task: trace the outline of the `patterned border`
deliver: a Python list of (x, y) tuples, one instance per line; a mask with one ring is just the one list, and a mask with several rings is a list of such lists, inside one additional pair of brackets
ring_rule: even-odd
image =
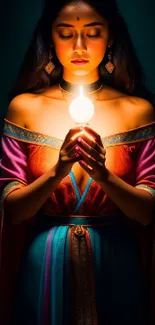
[(20, 188), (24, 186), (24, 183), (22, 183), (19, 181), (12, 181), (8, 183), (4, 188), (2, 192), (2, 194), (0, 198), (0, 218), (1, 220), (3, 206), (3, 202), (7, 195), (11, 192), (17, 188)]
[[(34, 144), (45, 145), (49, 145), (58, 148), (60, 148), (63, 142), (63, 140), (47, 135), (38, 132), (34, 132), (11, 123), (9, 121), (5, 120), (3, 135), (9, 136), (21, 141), (28, 142)], [(116, 144), (129, 143), (140, 141), (148, 139), (155, 137), (155, 122), (154, 122), (147, 125), (125, 132), (120, 133), (105, 137), (101, 138), (104, 146), (108, 146)]]
[(12, 181), (10, 182), (5, 186), (1, 196), (1, 202), (3, 202), (3, 201), (8, 193), (9, 193), (10, 189), (17, 187), (19, 187), (19, 184), (21, 187), (22, 184), (18, 181)]
[(137, 185), (134, 187), (148, 191), (154, 198), (155, 200), (155, 189), (152, 188), (146, 185), (140, 184), (138, 185)]
[(63, 142), (63, 140), (47, 135), (41, 134), (43, 133), (35, 132), (31, 131), (25, 128), (20, 127), (6, 121), (5, 121), (3, 133), (3, 135), (9, 136), (14, 138), (18, 140), (22, 140), (22, 141), (36, 144), (45, 145), (49, 145), (51, 146), (60, 148)]
[(129, 143), (137, 141), (140, 141), (148, 139), (155, 137), (155, 122), (152, 123), (145, 126), (122, 133), (116, 134), (106, 137), (102, 139), (104, 144), (107, 146), (115, 144), (120, 144), (125, 142)]

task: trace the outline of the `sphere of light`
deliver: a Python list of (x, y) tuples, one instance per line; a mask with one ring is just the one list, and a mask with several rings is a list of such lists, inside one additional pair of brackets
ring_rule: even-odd
[(84, 88), (80, 87), (80, 96), (79, 96), (72, 101), (69, 107), (69, 111), (72, 118), (75, 122), (82, 124), (87, 123), (92, 117), (94, 113), (94, 106), (90, 99), (83, 95), (83, 89)]

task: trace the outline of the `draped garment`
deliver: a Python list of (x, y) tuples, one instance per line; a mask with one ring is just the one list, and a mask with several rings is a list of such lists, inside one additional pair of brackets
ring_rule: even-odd
[[(37, 132), (33, 132), (6, 120), (2, 136), (2, 158), (0, 162), (1, 172), (0, 186), (1, 192), (1, 300), (3, 323), (5, 325), (14, 318), (16, 324), (73, 325), (108, 325), (116, 323), (123, 324), (151, 324), (150, 314), (152, 318), (152, 325), (155, 320), (153, 313), (155, 289), (154, 280), (154, 221), (146, 227), (137, 222), (129, 220), (96, 182), (90, 177), (84, 191), (81, 195), (72, 170), (59, 184), (55, 191), (53, 191), (40, 210), (31, 220), (24, 222), (20, 225), (11, 225), (10, 219), (5, 217), (4, 208), (5, 198), (13, 191), (28, 185), (51, 168), (52, 148), (59, 150), (62, 144), (62, 140)], [(130, 185), (147, 191), (155, 199), (155, 122), (134, 129), (102, 138), (103, 144), (106, 150), (106, 167)]]

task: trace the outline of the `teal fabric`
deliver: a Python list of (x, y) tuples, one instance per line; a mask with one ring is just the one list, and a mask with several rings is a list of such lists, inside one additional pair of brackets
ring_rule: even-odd
[[(40, 282), (39, 286), (40, 286), (39, 294), (38, 309), (38, 325), (44, 324), (44, 322), (48, 317), (50, 315), (45, 315), (45, 312), (47, 312), (47, 310), (45, 310), (45, 298), (48, 304), (48, 301), (49, 297), (44, 298), (45, 292), (46, 272), (46, 263), (47, 257), (50, 259), (49, 263), (51, 262), (52, 256), (52, 240), (54, 236), (56, 231), (56, 227), (53, 227), (48, 233), (46, 243), (44, 256), (42, 266)], [(47, 252), (48, 250), (50, 255), (48, 257), (48, 252)], [(50, 285), (48, 284), (50, 283), (46, 284), (46, 285)], [(46, 294), (47, 295), (48, 295), (47, 291)]]
[(77, 198), (78, 203), (77, 204), (75, 208), (74, 213), (76, 213), (84, 201), (88, 192), (89, 189), (92, 182), (92, 178), (90, 177), (87, 184), (82, 196), (80, 194), (76, 181), (74, 174), (71, 170), (70, 172), (70, 176), (72, 180), (75, 191)]
[[(147, 314), (147, 304), (145, 292), (145, 284), (139, 258), (139, 254), (134, 236), (128, 226), (124, 224), (111, 224), (101, 227), (87, 227), (90, 237), (92, 250), (93, 268), (95, 279), (97, 309), (99, 317), (99, 325), (114, 325), (116, 320), (119, 325), (148, 325)], [(70, 286), (70, 251), (69, 226), (61, 226), (53, 226), (53, 233), (51, 249), (51, 266), (50, 297), (51, 319), (49, 324), (44, 324), (38, 321), (38, 315), (41, 315), (42, 307), (40, 303), (38, 310), (39, 289), (43, 292), (44, 278), (42, 271), (45, 266), (45, 252), (47, 239), (49, 234), (49, 230), (37, 235), (28, 249), (21, 271), (20, 280), (16, 297), (16, 310), (18, 310), (18, 314), (16, 314), (16, 325), (20, 324), (47, 325), (71, 325), (71, 300), (75, 297), (71, 297)], [(79, 223), (78, 218), (74, 218), (74, 224)], [(42, 297), (39, 302), (43, 301)]]
[(54, 325), (63, 324), (63, 312), (64, 292), (63, 287), (64, 283), (63, 272), (64, 274), (64, 270), (65, 248), (65, 244), (68, 227), (66, 226), (58, 226), (60, 227), (55, 227), (56, 231), (54, 237), (53, 236), (52, 250), (51, 271), (51, 303), (50, 307), (51, 313), (51, 322), (50, 324)]

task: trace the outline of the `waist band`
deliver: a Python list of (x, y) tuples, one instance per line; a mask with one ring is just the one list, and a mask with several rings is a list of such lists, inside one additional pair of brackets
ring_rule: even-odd
[(76, 215), (62, 216), (58, 216), (44, 215), (42, 219), (43, 222), (48, 222), (51, 226), (54, 225), (66, 225), (71, 226), (75, 225), (88, 226), (93, 227), (111, 225), (109, 224), (125, 223), (126, 218), (124, 216), (118, 215), (112, 215), (100, 217), (96, 216), (90, 216)]

